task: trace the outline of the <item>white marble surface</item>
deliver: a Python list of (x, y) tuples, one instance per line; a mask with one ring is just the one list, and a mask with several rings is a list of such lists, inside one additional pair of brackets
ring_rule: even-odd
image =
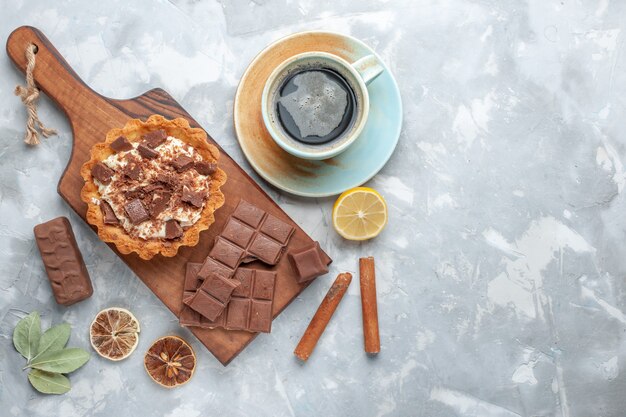
[[(42, 29), (83, 79), (103, 95), (120, 98), (134, 96), (156, 86), (166, 88), (248, 172), (232, 128), (232, 103), (238, 79), (254, 55), (273, 39), (305, 29), (335, 30), (357, 36), (379, 52), (394, 72), (402, 90), (405, 122), (399, 146), (386, 168), (369, 184), (383, 192), (390, 206), (390, 223), (379, 239), (359, 244), (343, 241), (329, 227), (332, 199), (310, 200), (291, 197), (260, 183), (282, 207), (336, 258), (330, 274), (356, 270), (358, 256), (377, 256), (382, 352), (375, 360), (363, 354), (358, 284), (354, 282), (309, 362), (301, 366), (291, 353), (332, 279), (319, 279), (275, 321), (272, 334), (260, 337), (228, 367), (222, 367), (174, 318), (56, 194), (55, 184), (68, 158), (72, 136), (66, 119), (45, 97), (41, 104), (41, 118), (61, 133), (33, 150), (21, 143), (26, 113), (11, 90), (24, 79), (1, 53), (0, 66), (0, 415), (31, 416), (219, 415), (238, 416), (623, 416), (626, 408), (625, 345), (626, 317), (625, 156), (625, 3), (617, 0), (555, 0), (283, 1), (258, 0), (93, 2), (2, 0), (0, 38), (4, 42), (12, 29), (26, 23)], [(11, 346), (11, 330), (24, 311), (40, 310), (45, 325), (67, 320), (74, 327), (71, 344), (89, 349), (86, 329), (97, 310), (114, 305), (130, 307), (143, 324), (139, 350), (125, 362), (114, 363), (95, 357), (72, 377), (73, 391), (63, 396), (41, 396), (29, 387), (20, 357)], [(54, 304), (33, 239), (32, 226), (59, 215), (70, 216), (96, 289), (93, 298), (67, 309)], [(198, 370), (190, 385), (167, 392), (149, 380), (143, 369), (142, 355), (152, 340), (170, 332), (189, 338), (198, 354)]]

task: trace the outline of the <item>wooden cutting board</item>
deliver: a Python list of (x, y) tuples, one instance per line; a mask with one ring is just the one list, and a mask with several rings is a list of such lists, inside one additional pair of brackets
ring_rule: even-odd
[[(70, 159), (58, 185), (58, 192), (80, 217), (85, 219), (86, 205), (80, 200), (80, 191), (84, 183), (79, 173), (81, 165), (89, 159), (89, 152), (93, 144), (104, 141), (106, 134), (110, 129), (123, 127), (128, 120), (134, 118), (146, 119), (154, 113), (169, 118), (183, 117), (194, 127), (201, 127), (168, 93), (161, 89), (153, 89), (135, 98), (124, 100), (110, 99), (95, 92), (83, 82), (49, 41), (40, 31), (32, 27), (23, 26), (15, 30), (7, 39), (7, 53), (19, 69), (24, 73), (26, 66), (25, 52), (28, 45), (34, 44), (38, 47), (34, 77), (39, 88), (53, 100), (65, 112), (71, 124), (74, 138)], [(222, 228), (228, 216), (242, 197), (295, 226), (296, 230), (288, 247), (298, 248), (310, 243), (312, 239), (289, 218), (280, 208), (224, 151), (209, 135), (209, 141), (218, 147), (221, 153), (219, 165), (228, 175), (228, 180), (222, 188), (226, 198), (226, 204), (215, 213), (215, 223), (200, 236), (200, 242), (193, 248), (181, 248), (175, 258), (156, 257), (149, 261), (142, 260), (134, 254), (122, 255), (110, 244), (112, 249), (177, 317), (182, 307), (182, 293), (185, 265), (188, 261), (201, 262), (206, 256), (215, 237)], [(256, 337), (256, 333), (218, 329), (207, 330), (190, 328), (192, 332), (221, 363), (226, 365), (235, 357)], [(278, 273), (273, 314), (277, 316), (307, 285), (298, 285), (284, 256), (277, 268)]]

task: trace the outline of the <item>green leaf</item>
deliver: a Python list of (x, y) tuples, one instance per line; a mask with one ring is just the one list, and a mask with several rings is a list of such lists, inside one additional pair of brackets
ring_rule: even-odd
[(29, 361), (35, 356), (39, 346), (41, 334), (40, 321), (40, 317), (38, 312), (34, 311), (19, 321), (14, 330), (13, 337), (13, 342), (17, 351)]
[(64, 348), (64, 349), (53, 351), (49, 351), (38, 357), (29, 364), (28, 367), (39, 369), (44, 371), (62, 373), (68, 373), (77, 369), (86, 363), (90, 357), (89, 353), (82, 349), (78, 348)]
[(69, 391), (71, 387), (69, 379), (65, 376), (61, 374), (48, 372), (36, 369), (32, 369), (28, 375), (28, 378), (32, 386), (38, 391), (45, 394), (63, 394)]
[(39, 347), (36, 355), (34, 359), (49, 351), (55, 351), (64, 348), (70, 338), (71, 329), (70, 325), (66, 323), (60, 324), (50, 328), (42, 334), (39, 344)]

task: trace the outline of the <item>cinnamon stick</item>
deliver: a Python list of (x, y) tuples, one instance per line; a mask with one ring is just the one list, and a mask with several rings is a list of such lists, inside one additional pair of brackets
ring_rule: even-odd
[(362, 307), (363, 328), (364, 340), (364, 347), (366, 352), (372, 354), (379, 353), (380, 349), (379, 326), (378, 322), (377, 303), (375, 275), (375, 265), (373, 257), (359, 258), (360, 274), (360, 283)]
[(294, 354), (303, 361), (307, 360), (313, 351), (320, 337), (325, 329), (338, 305), (342, 299), (351, 281), (352, 277), (351, 273), (340, 273), (321, 303), (297, 346), (294, 351)]

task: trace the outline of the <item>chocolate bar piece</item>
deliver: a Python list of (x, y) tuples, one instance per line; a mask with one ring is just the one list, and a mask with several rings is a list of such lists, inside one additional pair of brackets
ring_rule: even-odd
[(126, 165), (121, 168), (121, 172), (127, 177), (132, 180), (138, 180), (142, 176), (143, 172), (141, 166), (140, 159), (133, 155), (126, 155), (124, 159), (126, 160)]
[(162, 129), (158, 129), (160, 130), (153, 131), (143, 135), (142, 138), (144, 141), (146, 146), (153, 149), (163, 143), (167, 138), (167, 133)]
[(240, 281), (240, 285), (233, 291), (231, 299), (224, 313), (216, 321), (220, 326), (230, 330), (244, 330), (252, 332), (263, 332), (268, 333), (271, 331), (273, 302), (276, 276), (276, 272), (245, 268), (238, 268), (234, 278)]
[(288, 255), (289, 262), (293, 269), (298, 283), (303, 283), (311, 280), (321, 275), (328, 273), (328, 266), (332, 261), (321, 249), (318, 242), (314, 242), (313, 244), (295, 251), (291, 251)]
[(174, 239), (178, 238), (183, 235), (183, 230), (180, 224), (177, 220), (173, 219), (171, 219), (166, 222), (165, 227), (165, 238), (168, 239)]
[(155, 190), (153, 195), (148, 210), (150, 214), (151, 218), (155, 219), (156, 217), (168, 207), (171, 196), (171, 192), (163, 190)]
[(128, 151), (133, 149), (133, 146), (127, 138), (123, 136), (120, 136), (112, 142), (109, 146), (113, 151), (117, 152)]
[(140, 144), (139, 144), (137, 148), (137, 152), (144, 158), (149, 159), (153, 159), (157, 157), (159, 153), (146, 145), (142, 143)]
[(179, 172), (183, 172), (192, 167), (193, 163), (194, 163), (193, 159), (186, 155), (181, 154), (174, 159), (172, 163), (173, 167)]
[(229, 279), (213, 274), (204, 280), (188, 304), (191, 308), (210, 320), (215, 320), (224, 310), (230, 299), (233, 292), (240, 284), (235, 280)]
[(276, 265), (295, 230), (294, 227), (242, 199), (227, 222), (220, 236), (236, 245), (243, 252), (241, 261), (245, 263), (258, 259), (269, 265)]
[[(190, 309), (184, 307), (179, 319), (182, 326), (213, 328), (220, 327), (230, 330), (244, 330), (252, 332), (264, 332), (269, 333), (271, 329), (274, 293), (276, 278), (276, 272), (247, 268), (238, 268), (234, 277), (241, 284), (232, 291), (229, 303), (223, 313), (213, 321), (206, 318)], [(188, 298), (192, 292), (188, 289), (197, 284), (197, 276), (193, 277), (193, 270), (198, 267), (188, 264), (185, 285), (185, 293)]]
[(80, 251), (76, 242), (74, 234), (68, 219), (64, 217), (59, 217), (34, 227), (34, 232), (37, 244), (57, 303), (67, 306), (90, 297), (93, 292), (91, 281)]
[(217, 169), (217, 164), (204, 161), (198, 161), (200, 162), (195, 162), (194, 167), (195, 170), (200, 174), (205, 176), (213, 174)]
[[(196, 290), (201, 284), (203, 280), (198, 275), (203, 264), (199, 263), (187, 262), (186, 267), (185, 278), (183, 290), (183, 300), (191, 300), (195, 294)], [(183, 304), (179, 317), (180, 324), (187, 327), (191, 326), (196, 327), (211, 328), (207, 325), (211, 322), (207, 319), (203, 318), (199, 313), (195, 311), (185, 304)]]
[(139, 198), (135, 198), (124, 205), (124, 209), (130, 220), (134, 224), (138, 224), (144, 221), (149, 219), (149, 215)]
[(100, 208), (103, 215), (104, 223), (105, 224), (119, 224), (119, 221), (115, 214), (113, 210), (107, 201), (103, 200), (100, 200)]
[(201, 191), (196, 191), (191, 190), (188, 186), (183, 186), (181, 201), (186, 202), (198, 208), (201, 208), (204, 202), (205, 193)]
[(91, 173), (94, 178), (103, 184), (108, 184), (111, 180), (111, 179), (115, 172), (110, 168), (101, 162), (97, 162), (92, 168)]

